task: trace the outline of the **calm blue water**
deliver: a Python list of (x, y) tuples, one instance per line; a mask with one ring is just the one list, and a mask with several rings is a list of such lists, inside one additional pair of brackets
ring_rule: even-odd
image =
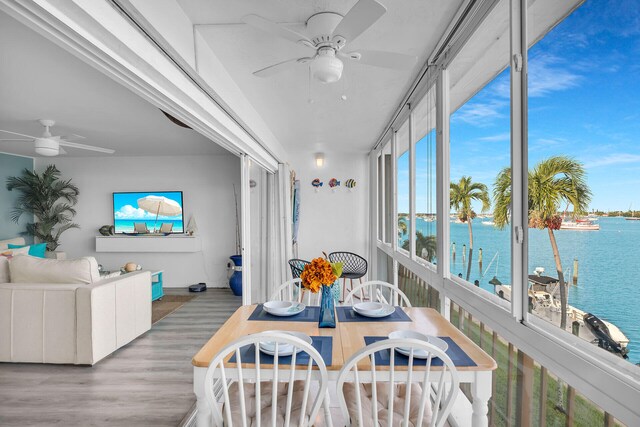
[[(630, 340), (629, 346), (629, 360), (635, 363), (640, 362), (640, 323), (638, 318), (640, 299), (640, 250), (640, 221), (627, 221), (622, 218), (599, 218), (600, 231), (588, 231), (559, 230), (555, 231), (566, 280), (571, 278), (574, 257), (579, 260), (579, 286), (571, 286), (569, 292), (569, 304), (607, 320), (618, 326)], [(481, 225), (482, 219), (477, 218), (473, 221), (474, 241), (474, 253), (470, 281), (479, 280), (482, 288), (493, 293), (493, 286), (487, 283), (495, 274), (504, 284), (510, 284), (510, 240), (509, 229), (497, 230), (493, 226)], [(547, 230), (529, 229), (529, 271), (531, 275), (536, 267), (545, 267), (545, 275), (557, 277), (553, 255)], [(466, 277), (466, 266), (462, 265), (462, 244), (468, 245), (468, 225), (451, 223), (451, 241), (456, 243), (456, 261), (451, 263), (452, 274), (462, 273)], [(435, 230), (435, 222), (428, 222), (417, 218), (417, 230), (431, 235)], [(483, 272), (478, 267), (478, 248), (483, 248)], [(497, 252), (498, 256), (484, 276), (486, 269)]]
[(115, 222), (115, 233), (129, 233), (134, 232), (134, 222), (137, 223), (145, 222), (147, 224), (147, 228), (151, 231), (155, 230), (154, 229), (154, 223), (156, 228), (158, 231), (162, 223), (173, 223), (172, 233), (173, 232), (181, 233), (184, 232), (183, 227), (183, 222), (180, 220), (174, 220), (160, 219), (156, 222), (155, 220), (124, 220), (117, 219)]

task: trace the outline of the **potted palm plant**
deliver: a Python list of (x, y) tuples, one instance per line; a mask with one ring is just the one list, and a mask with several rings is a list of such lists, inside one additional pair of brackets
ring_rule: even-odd
[(7, 178), (6, 187), (9, 191), (17, 190), (21, 193), (11, 213), (11, 219), (17, 223), (24, 213), (34, 221), (26, 224), (26, 231), (20, 234), (32, 236), (39, 242), (46, 243), (49, 257), (56, 257), (54, 253), (60, 245), (60, 237), (63, 232), (72, 228), (79, 228), (78, 224), (72, 222), (76, 212), (74, 208), (78, 200), (79, 190), (70, 180), (61, 179), (61, 173), (55, 165), (49, 165), (41, 174), (27, 169), (23, 170), (22, 176)]

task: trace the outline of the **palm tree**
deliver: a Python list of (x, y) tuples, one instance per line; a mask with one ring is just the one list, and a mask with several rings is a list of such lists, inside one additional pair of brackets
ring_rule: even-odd
[[(563, 219), (557, 214), (563, 204), (569, 204), (573, 206), (573, 215), (577, 216), (585, 213), (591, 198), (591, 193), (587, 185), (584, 167), (580, 162), (565, 156), (554, 156), (540, 162), (528, 172), (528, 224), (529, 228), (547, 229), (553, 253), (560, 286), (561, 312), (561, 329), (566, 330), (567, 298), (567, 293), (560, 256), (554, 232), (560, 228)], [(497, 176), (494, 188), (494, 222), (497, 228), (504, 228), (509, 222), (511, 199), (511, 168), (504, 168)]]
[(6, 183), (6, 188), (10, 191), (15, 189), (21, 192), (11, 213), (11, 219), (17, 223), (23, 214), (36, 218), (34, 222), (26, 224), (26, 230), (23, 234), (30, 235), (47, 244), (47, 250), (54, 251), (59, 245), (60, 234), (71, 228), (80, 228), (72, 220), (76, 212), (73, 206), (77, 203), (79, 190), (70, 180), (64, 180), (60, 179), (61, 172), (53, 165), (49, 165), (41, 175), (26, 168), (20, 177), (8, 177)]
[[(437, 241), (435, 235), (429, 235), (425, 236), (420, 231), (416, 231), (416, 254), (422, 258), (432, 263), (436, 255), (436, 250)], [(403, 243), (402, 248), (408, 251), (410, 250), (410, 241), (408, 240)]]
[(407, 234), (408, 231), (407, 224), (403, 219), (401, 216), (399, 219), (398, 217), (398, 236), (399, 238)]
[(465, 280), (469, 281), (471, 269), (473, 248), (473, 236), (472, 221), (476, 214), (473, 210), (471, 205), (473, 200), (481, 201), (482, 205), (482, 212), (487, 212), (490, 208), (490, 197), (486, 184), (472, 182), (472, 177), (463, 176), (458, 183), (450, 182), (450, 206), (456, 210), (458, 214), (458, 218), (463, 222), (468, 223), (469, 239), (469, 255), (467, 272)]

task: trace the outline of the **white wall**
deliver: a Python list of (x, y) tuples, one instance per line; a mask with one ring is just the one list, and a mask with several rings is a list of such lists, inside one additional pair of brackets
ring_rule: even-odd
[[(200, 282), (206, 282), (209, 287), (228, 287), (226, 265), (235, 250), (235, 211), (232, 184), (239, 188), (240, 176), (240, 163), (238, 158), (232, 155), (157, 157), (108, 157), (36, 159), (36, 168), (41, 169), (54, 162), (65, 178), (69, 178), (81, 189), (75, 220), (80, 226), (81, 230), (69, 230), (62, 235), (60, 250), (66, 251), (69, 257), (93, 256), (107, 269), (117, 269), (127, 262), (134, 262), (142, 265), (144, 269), (164, 269), (164, 287), (183, 287)], [(202, 242), (202, 252), (192, 253), (95, 253), (95, 237), (100, 226), (113, 223), (112, 191), (168, 191), (172, 190), (183, 191), (184, 213), (185, 223), (194, 214)]]
[[(291, 167), (296, 173), (296, 179), (300, 179), (301, 197), (298, 242), (298, 257), (307, 260), (322, 256), (322, 251), (329, 252), (342, 250), (356, 253), (369, 260), (369, 238), (368, 173), (369, 163), (368, 156), (363, 153), (325, 153), (325, 165), (321, 168), (316, 168), (314, 154), (310, 152), (291, 153)], [(310, 182), (317, 177), (325, 184), (316, 193)], [(329, 180), (335, 177), (341, 184), (334, 193), (329, 186)], [(356, 179), (357, 186), (350, 191), (344, 186), (348, 178)]]

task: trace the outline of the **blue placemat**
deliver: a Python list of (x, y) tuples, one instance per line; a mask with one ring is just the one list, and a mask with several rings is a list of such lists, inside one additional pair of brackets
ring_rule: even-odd
[(408, 322), (412, 322), (411, 318), (407, 315), (401, 307), (397, 307), (394, 313), (386, 317), (378, 318), (374, 318), (363, 316), (355, 312), (351, 306), (338, 306), (336, 309), (339, 322)]
[[(324, 361), (326, 366), (330, 366), (332, 363), (332, 336), (312, 336), (312, 345), (320, 354)], [(255, 363), (255, 345), (252, 344), (241, 348), (241, 357), (242, 363)], [(309, 361), (309, 355), (305, 352), (301, 352), (297, 354), (296, 361), (296, 365), (306, 365)], [(274, 357), (261, 352), (260, 353), (260, 364), (273, 364), (274, 360)], [(280, 356), (278, 359), (280, 365), (291, 365), (292, 356)], [(236, 358), (235, 353), (229, 360), (230, 363), (235, 363)]]
[(247, 320), (268, 321), (279, 321), (290, 322), (294, 321), (299, 322), (317, 322), (319, 319), (319, 306), (308, 306), (300, 313), (293, 316), (275, 316), (265, 311), (262, 304), (259, 304)]
[[(446, 352), (456, 367), (462, 367), (477, 366), (475, 362), (449, 337), (439, 337), (448, 343), (448, 348)], [(390, 365), (390, 350), (375, 352), (375, 361), (377, 365), (386, 366)], [(409, 357), (394, 351), (395, 355), (395, 365), (404, 366), (408, 365)], [(366, 345), (368, 345), (388, 338), (387, 337), (371, 336), (366, 336), (364, 337)], [(427, 361), (426, 359), (418, 359), (414, 358), (414, 365), (419, 366), (425, 366)], [(442, 366), (443, 364), (442, 360), (438, 358), (434, 358), (432, 361), (432, 366)]]

